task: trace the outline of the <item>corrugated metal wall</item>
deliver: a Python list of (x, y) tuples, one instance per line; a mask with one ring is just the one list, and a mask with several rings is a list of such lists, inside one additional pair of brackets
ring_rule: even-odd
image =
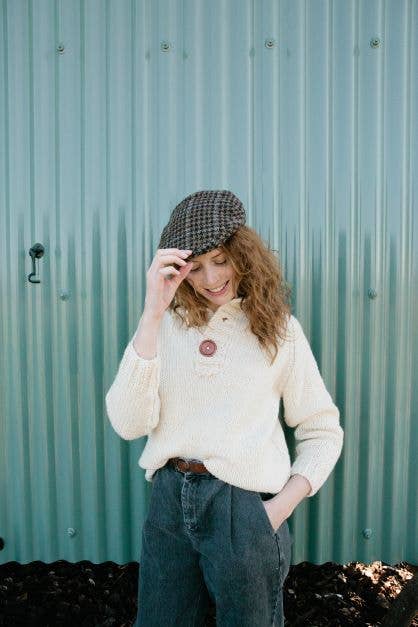
[[(241, 198), (248, 211), (248, 222), (279, 252), (287, 278), (294, 288), (294, 311), (307, 333), (329, 390), (340, 409), (345, 435), (343, 454), (330, 478), (316, 496), (300, 504), (289, 521), (294, 538), (293, 563), (360, 560), (417, 561), (417, 454), (418, 358), (417, 188), (418, 128), (418, 5), (416, 1), (134, 0), (1, 0), (0, 7), (0, 177), (1, 309), (0, 536), (4, 541), (0, 562), (62, 559), (123, 562), (139, 559), (140, 532), (147, 508), (150, 487), (136, 463), (146, 439), (126, 443), (116, 436), (106, 416), (104, 398), (124, 349), (139, 320), (145, 294), (145, 274), (171, 210), (179, 200), (196, 189), (228, 188)], [(35, 264), (40, 283), (30, 284), (30, 247), (41, 242), (46, 252)], [(293, 456), (293, 433), (286, 433)]]

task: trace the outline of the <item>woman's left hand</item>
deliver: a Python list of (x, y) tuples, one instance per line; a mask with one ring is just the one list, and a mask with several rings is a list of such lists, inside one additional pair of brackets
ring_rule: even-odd
[(292, 513), (297, 506), (307, 495), (311, 489), (311, 484), (307, 478), (298, 474), (294, 474), (289, 479), (281, 491), (274, 496), (263, 503), (273, 528), (277, 530), (280, 526)]
[(279, 498), (279, 495), (262, 502), (265, 508), (269, 519), (273, 529), (277, 530), (281, 525), (291, 514), (293, 510), (289, 508), (287, 504), (282, 502)]

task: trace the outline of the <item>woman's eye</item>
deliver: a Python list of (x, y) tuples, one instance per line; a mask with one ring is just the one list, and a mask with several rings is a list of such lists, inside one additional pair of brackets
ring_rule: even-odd
[[(227, 260), (225, 260), (221, 262), (215, 262), (215, 265), (223, 265), (225, 264)], [(189, 272), (194, 272), (200, 269), (198, 268), (194, 268)]]

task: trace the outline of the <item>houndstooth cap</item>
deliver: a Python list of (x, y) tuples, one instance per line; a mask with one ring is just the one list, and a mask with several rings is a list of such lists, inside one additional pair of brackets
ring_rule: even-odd
[(246, 223), (246, 214), (244, 206), (237, 196), (227, 190), (203, 190), (192, 193), (185, 198), (173, 209), (169, 221), (162, 231), (158, 248), (170, 248), (189, 249), (193, 251), (191, 256), (198, 256), (215, 248), (224, 242), (242, 225)]

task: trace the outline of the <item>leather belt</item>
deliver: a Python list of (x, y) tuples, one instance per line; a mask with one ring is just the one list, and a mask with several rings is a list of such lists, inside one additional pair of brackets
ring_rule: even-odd
[[(197, 462), (189, 460), (186, 460), (180, 457), (168, 458), (167, 464), (173, 467), (178, 471), (183, 472), (190, 471), (198, 473), (210, 472), (205, 466), (202, 462)], [(263, 501), (272, 498), (274, 495), (274, 493), (264, 492), (259, 492), (259, 493)]]
[(197, 473), (202, 473), (206, 472), (206, 473), (210, 472), (202, 462), (198, 462), (184, 459), (180, 457), (175, 457), (169, 459), (167, 463), (174, 467), (177, 470), (182, 472), (191, 471)]

